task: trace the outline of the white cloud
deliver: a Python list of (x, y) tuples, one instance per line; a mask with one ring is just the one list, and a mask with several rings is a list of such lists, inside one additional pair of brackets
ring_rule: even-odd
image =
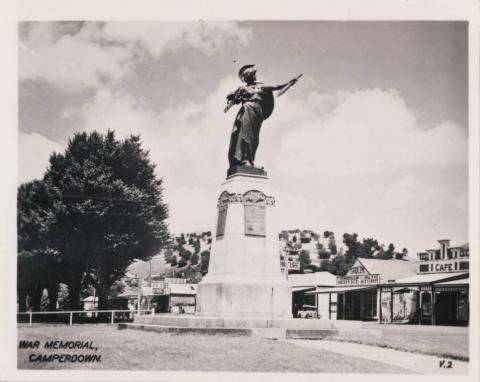
[[(454, 242), (467, 241), (467, 137), (463, 128), (448, 121), (428, 129), (418, 124), (412, 111), (396, 91), (371, 90), (325, 94), (312, 93), (304, 101), (281, 97), (272, 117), (263, 125), (257, 163), (266, 167), (278, 190), (279, 228), (309, 228), (320, 231), (333, 229), (339, 236), (345, 232), (357, 232), (362, 236), (372, 236), (385, 243), (393, 242), (400, 247), (406, 247), (413, 253), (433, 245), (437, 237), (451, 237)], [(213, 229), (216, 215), (215, 206), (218, 191), (228, 166), (227, 151), (235, 110), (225, 115), (222, 111), (226, 94), (236, 86), (237, 78), (231, 77), (221, 81), (217, 89), (201, 102), (172, 105), (160, 113), (154, 112), (129, 94), (105, 89), (98, 91), (94, 100), (81, 110), (87, 131), (114, 129), (119, 137), (139, 133), (157, 168), (158, 175), (164, 178), (165, 196), (170, 205), (170, 226), (173, 231)]]
[(205, 22), (201, 21), (193, 22), (188, 22), (165, 22), (111, 22), (106, 24), (103, 30), (106, 39), (123, 41), (141, 44), (148, 52), (154, 56), (159, 57), (168, 49), (175, 50), (187, 46), (197, 49), (207, 54), (212, 54), (224, 48), (226, 43), (230, 42), (242, 45), (246, 44), (249, 40), (251, 36), (251, 30), (239, 27), (238, 23), (229, 21)]
[(127, 93), (116, 93), (106, 89), (98, 92), (93, 102), (84, 106), (82, 113), (85, 119), (85, 129), (89, 131), (96, 130), (103, 131), (114, 129), (121, 138), (131, 134), (141, 134), (145, 146), (150, 149), (153, 160), (157, 163), (159, 174), (173, 174), (176, 179), (184, 173), (186, 178), (202, 179), (214, 173), (223, 174), (227, 166), (227, 153), (228, 141), (231, 129), (233, 114), (225, 115), (222, 110), (225, 100), (225, 96), (232, 87), (235, 81), (232, 77), (222, 81), (216, 91), (200, 103), (187, 102), (183, 104), (173, 105), (158, 114), (140, 103), (133, 97)]
[[(413, 111), (409, 109), (399, 94), (391, 90), (371, 89), (359, 91), (338, 93), (334, 95), (322, 95), (313, 93), (305, 102), (289, 100), (278, 107), (275, 124), (286, 131), (277, 142), (276, 149), (269, 152), (272, 163), (293, 174), (307, 175), (317, 173), (325, 177), (351, 176), (360, 174), (389, 172), (419, 166), (445, 167), (453, 165), (464, 165), (466, 161), (467, 136), (466, 129), (451, 122), (444, 122), (433, 128), (428, 129), (418, 124)], [(265, 140), (273, 139), (274, 131)], [(272, 126), (272, 130), (278, 130), (278, 126)]]
[(28, 33), (25, 33), (19, 46), (19, 69), (20, 79), (34, 79), (48, 81), (64, 92), (74, 92), (86, 88), (100, 88), (109, 82), (118, 83), (134, 74), (133, 69), (135, 65), (145, 52), (158, 58), (168, 49), (173, 50), (188, 46), (208, 54), (212, 54), (224, 48), (226, 43), (246, 44), (251, 34), (249, 30), (241, 28), (234, 22), (115, 22), (99, 23), (89, 22), (67, 34), (57, 23), (36, 22), (29, 24)]
[(273, 115), (263, 126), (258, 159), (282, 185), (284, 196), (288, 203), (284, 204), (285, 211), (281, 213), (282, 227), (292, 228), (305, 226), (320, 229), (329, 229), (339, 233), (355, 231), (364, 236), (373, 236), (384, 242), (393, 242), (414, 252), (433, 245), (438, 237), (450, 237), (455, 242), (467, 241), (468, 219), (467, 129), (452, 122), (444, 121), (433, 127), (427, 128), (418, 123), (414, 111), (410, 109), (398, 92), (392, 90), (368, 89), (327, 94), (312, 93), (304, 100), (292, 99), (293, 92), (279, 99)]
[(167, 198), (172, 201), (170, 225), (178, 231), (182, 226), (193, 227), (193, 223), (202, 225), (198, 229), (212, 229), (206, 225), (215, 215), (215, 195), (212, 203), (207, 203), (208, 198), (217, 192), (220, 181), (225, 178), (228, 165), (227, 154), (228, 143), (234, 116), (233, 112), (225, 116), (222, 110), (225, 102), (225, 96), (234, 86), (236, 79), (232, 77), (223, 80), (215, 92), (209, 96), (201, 103), (187, 103), (171, 106), (158, 114), (147, 108), (127, 93), (115, 93), (106, 89), (99, 91), (92, 102), (84, 106), (82, 111), (85, 121), (85, 130), (106, 132), (108, 128), (115, 130), (118, 138), (123, 138), (131, 134), (140, 134), (145, 148), (149, 149), (152, 161), (157, 165), (157, 174), (164, 178)]
[(20, 133), (19, 138), (19, 176), (18, 181), (21, 183), (42, 178), (49, 162), (49, 158), (52, 152), (63, 152), (64, 148), (57, 143), (48, 139), (42, 135), (35, 133), (30, 134)]
[(103, 77), (115, 81), (126, 77), (131, 72), (131, 53), (124, 47), (101, 45), (96, 38), (101, 31), (97, 24), (88, 24), (75, 35), (65, 34), (57, 37), (53, 23), (33, 23), (30, 31), (29, 38), (24, 40), (20, 46), (19, 69), (20, 79), (31, 79), (44, 80), (53, 84), (62, 91), (69, 92), (78, 91), (85, 88), (97, 87), (101, 85)]

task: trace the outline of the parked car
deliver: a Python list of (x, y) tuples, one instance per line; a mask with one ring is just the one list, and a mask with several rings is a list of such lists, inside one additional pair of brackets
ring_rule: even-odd
[(299, 310), (297, 314), (297, 318), (304, 318), (309, 319), (316, 318), (320, 318), (320, 316), (318, 314), (316, 306), (308, 305), (303, 305), (301, 310)]

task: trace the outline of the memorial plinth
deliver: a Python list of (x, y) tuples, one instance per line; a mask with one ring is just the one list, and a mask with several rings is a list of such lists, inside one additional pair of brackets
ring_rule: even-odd
[[(119, 324), (119, 328), (135, 329), (172, 334), (247, 336), (280, 339), (322, 339), (330, 336), (351, 335), (359, 330), (365, 331), (360, 321), (306, 320), (292, 318), (292, 298), (291, 289), (280, 268), (278, 232), (275, 201), (275, 192), (265, 172), (261, 169), (236, 167), (230, 170), (218, 193), (216, 230), (214, 231), (208, 273), (198, 285), (197, 292), (196, 315), (173, 315), (169, 314), (135, 315), (134, 322)], [(380, 331), (369, 331), (368, 335), (379, 336)]]
[(280, 268), (278, 232), (274, 190), (264, 170), (238, 167), (229, 172), (227, 179), (221, 186), (217, 206), (217, 223), (213, 238), (208, 273), (198, 285), (196, 312), (196, 316), (282, 319), (291, 318), (291, 290)]

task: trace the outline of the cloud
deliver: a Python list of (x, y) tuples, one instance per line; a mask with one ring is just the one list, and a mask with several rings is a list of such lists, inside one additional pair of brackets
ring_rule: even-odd
[(456, 242), (468, 241), (468, 142), (467, 129), (452, 122), (444, 121), (433, 127), (422, 126), (399, 92), (375, 88), (326, 94), (311, 93), (304, 99), (293, 99), (291, 93), (279, 100), (275, 112), (263, 127), (259, 158), (281, 185), (289, 202), (284, 206), (287, 210), (282, 213), (282, 227), (295, 228), (303, 222), (315, 225), (318, 230), (327, 229), (340, 233), (357, 231), (360, 235), (377, 237), (382, 242), (393, 242), (400, 246), (406, 246), (414, 253), (433, 245), (436, 238), (450, 237)]
[(317, 173), (330, 178), (366, 174), (376, 174), (401, 170), (419, 166), (432, 167), (447, 167), (453, 165), (466, 165), (467, 130), (452, 122), (445, 121), (430, 129), (417, 123), (414, 111), (409, 108), (399, 93), (393, 90), (375, 89), (341, 92), (331, 95), (311, 94), (305, 102), (289, 100), (278, 107), (278, 114), (273, 117), (277, 126), (271, 128), (285, 131), (279, 139), (273, 138), (273, 131), (264, 139), (276, 141), (276, 150), (272, 150), (269, 156), (276, 167), (281, 167), (283, 171), (300, 176)]
[(151, 151), (151, 155), (157, 166), (158, 174), (171, 174), (173, 179), (188, 179), (205, 181), (208, 176), (214, 173), (220, 176), (226, 170), (228, 141), (231, 129), (233, 114), (227, 115), (223, 113), (222, 109), (225, 102), (225, 96), (232, 88), (236, 82), (232, 76), (221, 81), (217, 89), (200, 103), (187, 102), (170, 106), (159, 113), (144, 105), (128, 93), (116, 92), (106, 89), (97, 92), (95, 99), (83, 107), (82, 111), (85, 121), (84, 127), (87, 131), (112, 129), (116, 131), (118, 136), (123, 137), (133, 134), (140, 134), (145, 146)]
[(131, 74), (132, 66), (131, 52), (122, 46), (104, 45), (98, 40), (101, 36), (101, 30), (98, 24), (87, 23), (77, 34), (65, 34), (58, 36), (55, 28), (55, 24), (51, 23), (38, 22), (32, 24), (28, 36), (21, 41), (19, 59), (19, 70), (20, 80), (27, 79), (42, 80), (52, 83), (60, 90), (66, 92), (75, 92), (87, 88), (95, 88), (101, 86), (106, 81), (117, 81)]
[(198, 50), (206, 54), (212, 54), (224, 48), (227, 43), (232, 43), (244, 45), (248, 42), (252, 34), (251, 30), (239, 26), (237, 22), (226, 21), (206, 22), (202, 21), (190, 22), (167, 21), (165, 22), (144, 22), (140, 23), (134, 22), (114, 22), (106, 23), (103, 29), (104, 34), (107, 39), (139, 44), (155, 57), (159, 57), (167, 50), (177, 50), (188, 46)]
[[(236, 80), (233, 76), (220, 81), (217, 89), (200, 103), (187, 102), (171, 106), (158, 113), (148, 108), (128, 93), (116, 92), (106, 89), (97, 92), (96, 97), (89, 103), (84, 106), (81, 112), (85, 119), (84, 129), (88, 131), (95, 130), (105, 132), (112, 128), (120, 139), (132, 134), (140, 134), (145, 148), (149, 150), (151, 159), (155, 163), (158, 176), (163, 178), (167, 197), (172, 203), (170, 225), (176, 229), (183, 227), (193, 227), (193, 222), (199, 224), (203, 221), (201, 229), (215, 216), (215, 200), (217, 196), (211, 197), (217, 193), (220, 181), (225, 178), (228, 165), (227, 154), (228, 143), (235, 113), (224, 114), (222, 109), (225, 102), (225, 95), (235, 87)], [(211, 199), (211, 203), (206, 202)]]
[(52, 152), (63, 152), (64, 148), (56, 142), (49, 140), (45, 137), (37, 133), (28, 134), (20, 133), (19, 138), (19, 183), (21, 183), (42, 178), (49, 162), (49, 158)]
[[(274, 114), (263, 124), (257, 162), (267, 169), (277, 190), (280, 228), (309, 228), (321, 232), (328, 229), (340, 235), (346, 232), (357, 232), (362, 236), (371, 236), (387, 244), (391, 242), (414, 253), (432, 245), (436, 237), (450, 237), (456, 242), (466, 241), (468, 208), (467, 203), (467, 134), (463, 127), (447, 121), (430, 128), (418, 124), (414, 111), (410, 109), (399, 93), (393, 90), (365, 89), (327, 94), (312, 93), (303, 98), (293, 99), (293, 92), (278, 99)], [(173, 104), (160, 112), (155, 111), (127, 92), (105, 88), (98, 89), (94, 98), (81, 109), (87, 131), (114, 129), (119, 137), (139, 133), (153, 161), (157, 166), (157, 174), (164, 179), (165, 197), (170, 206), (170, 226), (173, 232), (213, 229), (216, 217), (215, 203), (228, 165), (227, 152), (231, 129), (236, 110), (232, 109), (227, 115), (222, 112), (226, 94), (237, 86), (237, 79), (232, 76), (223, 79), (215, 90), (201, 101)]]
[(102, 23), (98, 22), (74, 23), (31, 22), (22, 25), (20, 36), (19, 53), (19, 69), (20, 79), (34, 79), (47, 81), (54, 84), (59, 90), (66, 92), (77, 92), (85, 88), (100, 88), (110, 85), (118, 84), (134, 75), (135, 65), (147, 54), (159, 59), (167, 50), (176, 50), (186, 47), (191, 47), (207, 54), (212, 54), (224, 48), (227, 43), (246, 44), (250, 38), (251, 32), (238, 26), (235, 22), (113, 22)]

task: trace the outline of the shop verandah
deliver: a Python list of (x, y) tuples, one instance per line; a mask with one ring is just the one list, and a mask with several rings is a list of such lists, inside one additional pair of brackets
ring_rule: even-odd
[(361, 286), (347, 287), (320, 288), (314, 291), (306, 292), (307, 295), (315, 295), (316, 304), (319, 310), (323, 310), (326, 319), (374, 321), (381, 323), (396, 323), (428, 325), (468, 325), (469, 317), (469, 286), (468, 273), (452, 273), (448, 274), (416, 275), (402, 279), (395, 282)]

